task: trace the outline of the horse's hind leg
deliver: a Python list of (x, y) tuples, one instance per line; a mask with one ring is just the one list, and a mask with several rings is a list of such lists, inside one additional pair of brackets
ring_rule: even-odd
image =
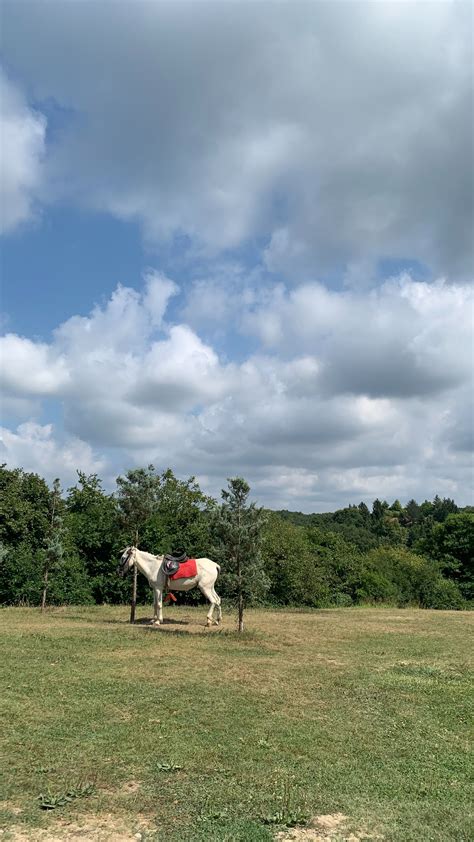
[(214, 609), (218, 604), (216, 597), (217, 595), (213, 592), (213, 588), (203, 586), (199, 585), (200, 590), (209, 602), (211, 603), (209, 611), (207, 615), (207, 620), (206, 625), (211, 626), (213, 622), (213, 617)]
[(219, 624), (222, 618), (221, 599), (218, 595), (213, 586), (212, 591), (213, 595), (218, 612), (217, 616), (217, 620), (214, 623)]

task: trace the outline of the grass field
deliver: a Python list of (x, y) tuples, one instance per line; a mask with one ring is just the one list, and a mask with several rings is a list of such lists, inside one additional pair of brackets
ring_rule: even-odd
[[(223, 629), (204, 630), (205, 608), (165, 608), (168, 621), (161, 629), (127, 625), (127, 607), (55, 608), (42, 616), (37, 609), (4, 609), (0, 614), (1, 640), (3, 763), (2, 841), (67, 839), (98, 840), (166, 840), (170, 842), (260, 842), (277, 838), (307, 840), (472, 840), (469, 739), (472, 705), (469, 680), (472, 613), (385, 609), (345, 609), (305, 612), (247, 611), (247, 632), (238, 638), (232, 617), (225, 617)], [(40, 794), (55, 809), (41, 810)], [(307, 829), (287, 827), (310, 819)], [(71, 800), (61, 805), (61, 796), (69, 791)]]

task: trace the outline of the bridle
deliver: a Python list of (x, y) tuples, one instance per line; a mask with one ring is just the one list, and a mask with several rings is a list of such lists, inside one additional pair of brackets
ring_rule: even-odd
[[(131, 567), (135, 561), (136, 547), (131, 547), (127, 550), (129, 550), (125, 556), (121, 561), (119, 565), (118, 571), (120, 575), (124, 575), (126, 568), (126, 566)], [(130, 558), (133, 554), (133, 559), (132, 564), (129, 564)], [(127, 548), (124, 548), (124, 553), (126, 552)]]

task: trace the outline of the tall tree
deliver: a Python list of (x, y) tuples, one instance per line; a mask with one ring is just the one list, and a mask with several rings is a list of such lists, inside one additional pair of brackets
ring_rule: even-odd
[(215, 501), (204, 495), (194, 477), (184, 480), (178, 479), (168, 468), (158, 477), (157, 498), (156, 507), (146, 529), (146, 538), (148, 545), (153, 551), (161, 553), (182, 547), (190, 556), (203, 555), (209, 553), (210, 533), (210, 516), (216, 506)]
[(465, 598), (472, 600), (474, 596), (474, 513), (452, 513), (447, 515), (446, 519), (442, 522), (435, 523), (431, 531), (418, 542), (417, 549), (439, 562), (441, 573), (446, 577), (454, 580), (459, 586)]
[[(160, 479), (151, 463), (147, 468), (140, 468), (127, 471), (124, 477), (119, 476), (116, 481), (118, 486), (117, 497), (121, 522), (127, 540), (133, 545), (137, 546), (148, 522), (156, 508), (159, 499)], [(137, 595), (137, 569), (134, 565), (130, 617), (130, 623), (134, 624), (135, 618)]]
[(228, 479), (228, 490), (222, 490), (223, 502), (216, 514), (214, 523), (218, 558), (223, 561), (223, 577), (228, 590), (236, 599), (238, 608), (238, 629), (241, 633), (244, 628), (244, 608), (251, 602), (263, 597), (269, 587), (269, 580), (265, 572), (261, 551), (262, 533), (266, 518), (263, 509), (257, 508), (255, 503), (248, 503), (250, 487), (242, 477)]
[(63, 540), (64, 534), (63, 515), (64, 504), (61, 495), (60, 479), (56, 478), (53, 483), (53, 487), (50, 494), (50, 513), (49, 532), (45, 549), (43, 555), (43, 585), (41, 605), (41, 611), (44, 611), (46, 604), (50, 573), (59, 567), (63, 560), (64, 556), (64, 549)]
[(100, 478), (95, 473), (89, 476), (78, 470), (78, 481), (75, 487), (69, 488), (66, 501), (67, 517), (67, 524), (73, 544), (87, 572), (95, 600), (99, 603), (123, 597), (123, 580), (119, 580), (115, 573), (117, 553), (120, 545), (119, 524), (119, 516), (117, 500), (104, 492)]
[(8, 546), (16, 546), (26, 542), (33, 547), (43, 546), (50, 522), (50, 490), (44, 479), (33, 473), (26, 473), (21, 469), (8, 469), (4, 463), (0, 468), (0, 539)]
[(417, 502), (412, 498), (407, 504), (402, 513), (401, 520), (402, 523), (405, 527), (410, 528), (420, 520), (421, 516), (421, 511), (420, 507)]

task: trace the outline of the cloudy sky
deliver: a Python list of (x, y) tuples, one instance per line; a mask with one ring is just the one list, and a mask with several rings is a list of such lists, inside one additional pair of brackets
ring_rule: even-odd
[(195, 473), (205, 490), (217, 495), (229, 476), (244, 475), (262, 505), (320, 512), (363, 500), (449, 496), (461, 504), (472, 502), (472, 351), (473, 196), (472, 5), (467, 2), (338, 2), (95, 0), (2, 0), (1, 138), (2, 322), (2, 436), (0, 460), (72, 484), (77, 469), (101, 474), (109, 488), (122, 470), (151, 462), (184, 477)]

